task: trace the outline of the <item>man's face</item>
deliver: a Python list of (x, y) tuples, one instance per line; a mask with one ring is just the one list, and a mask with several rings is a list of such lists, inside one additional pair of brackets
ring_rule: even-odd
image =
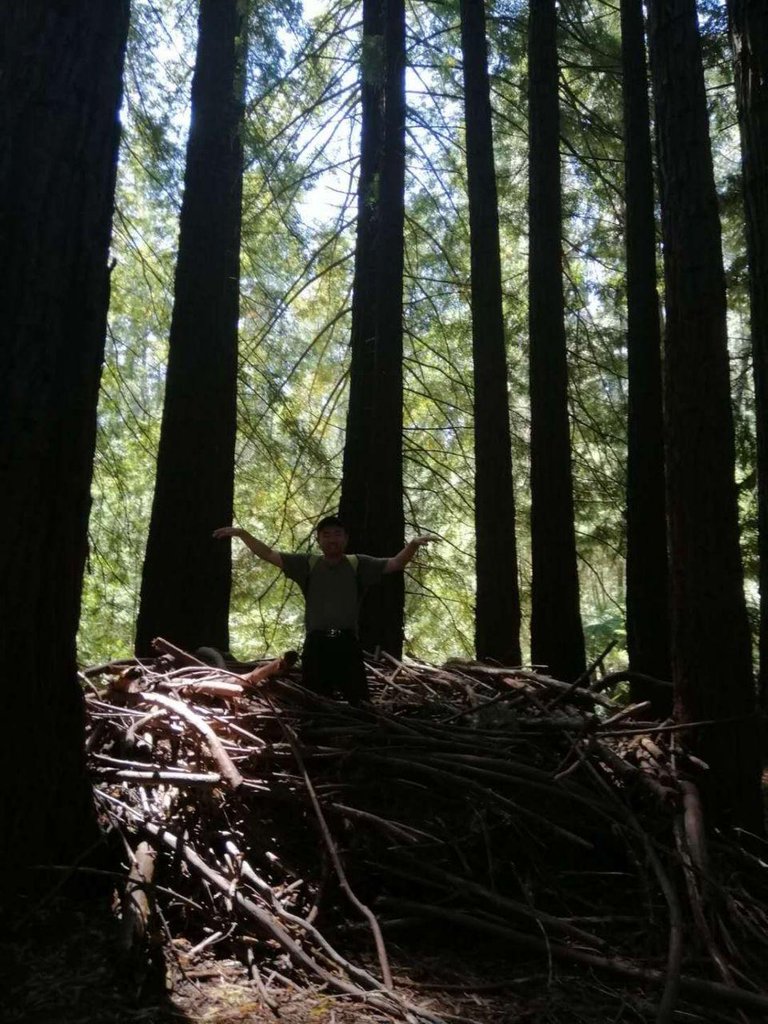
[(318, 544), (324, 555), (331, 558), (338, 557), (344, 554), (348, 540), (348, 536), (346, 531), (343, 527), (337, 526), (327, 526), (317, 531), (317, 538)]

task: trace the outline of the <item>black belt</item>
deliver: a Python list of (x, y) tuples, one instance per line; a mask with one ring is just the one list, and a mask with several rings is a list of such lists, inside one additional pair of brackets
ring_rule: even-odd
[(354, 637), (356, 635), (354, 631), (349, 629), (329, 629), (327, 630), (312, 630), (309, 634), (309, 636), (319, 636), (327, 638), (336, 639), (346, 636), (350, 636)]

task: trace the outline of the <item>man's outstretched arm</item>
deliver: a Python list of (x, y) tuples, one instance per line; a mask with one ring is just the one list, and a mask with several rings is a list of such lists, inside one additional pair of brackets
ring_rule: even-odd
[(420, 536), (413, 539), (395, 556), (389, 558), (382, 572), (386, 574), (402, 571), (415, 556), (418, 550), (435, 539), (429, 536)]
[(224, 527), (214, 530), (213, 535), (214, 539), (224, 539), (237, 537), (243, 541), (253, 554), (262, 560), (270, 563), (281, 569), (283, 568), (283, 560), (281, 554), (257, 539), (244, 529), (236, 527)]

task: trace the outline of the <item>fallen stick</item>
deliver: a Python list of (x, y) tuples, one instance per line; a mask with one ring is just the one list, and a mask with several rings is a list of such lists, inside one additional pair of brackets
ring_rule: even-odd
[(662, 805), (676, 805), (680, 799), (680, 794), (679, 790), (660, 782), (649, 774), (627, 761), (605, 744), (593, 739), (592, 744), (600, 759), (604, 764), (613, 770), (618, 777), (629, 779), (650, 790)]
[(435, 837), (421, 830), (415, 829), (411, 826), (406, 826), (367, 811), (347, 806), (340, 803), (334, 803), (330, 806), (341, 815), (368, 822), (387, 833), (408, 843), (413, 843), (425, 839), (434, 842), (439, 842)]
[[(381, 984), (373, 975), (343, 957), (314, 925), (311, 919), (300, 917), (286, 909), (276, 896), (273, 889), (261, 878), (256, 873), (247, 861), (242, 856), (232, 842), (228, 840), (228, 845), (240, 859), (239, 866), (243, 877), (254, 885), (269, 904), (274, 914), (287, 924), (298, 928), (305, 932), (331, 960), (351, 977), (363, 982), (367, 987), (376, 988)], [(360, 927), (366, 927), (368, 923), (360, 922)]]
[(496, 666), (472, 665), (471, 670), (492, 677), (501, 677), (517, 678), (537, 683), (542, 688), (547, 688), (555, 690), (560, 694), (576, 697), (586, 702), (599, 704), (605, 707), (613, 709), (617, 708), (616, 702), (602, 696), (599, 692), (595, 692), (586, 687), (577, 687), (547, 675), (519, 668), (512, 668)]
[(664, 689), (670, 689), (673, 685), (670, 681), (664, 680), (639, 672), (627, 670), (623, 670), (607, 674), (602, 679), (595, 681), (591, 688), (593, 693), (599, 693), (621, 682), (633, 682)]
[[(577, 802), (584, 806), (594, 810), (596, 806), (594, 798), (589, 794), (583, 794), (570, 783), (555, 784), (550, 777), (545, 781), (538, 781), (513, 770), (505, 772), (483, 767), (482, 764), (465, 763), (458, 758), (447, 755), (433, 754), (422, 757), (423, 762), (451, 767), (459, 776), (465, 774), (493, 780), (513, 782), (519, 787), (532, 789), (550, 796)], [(475, 759), (482, 762), (482, 757)]]
[(120, 945), (125, 952), (130, 951), (143, 943), (152, 913), (152, 907), (147, 887), (153, 881), (157, 852), (144, 840), (138, 846), (135, 853), (128, 848), (132, 859), (132, 863), (122, 903), (122, 918), (120, 934)]
[(562, 692), (550, 702), (549, 709), (552, 709), (560, 703), (565, 701), (571, 693), (583, 686), (594, 691), (595, 688), (590, 686), (590, 680), (592, 675), (603, 662), (616, 645), (618, 641), (614, 638), (609, 643), (602, 652), (586, 669), (577, 679), (570, 684), (568, 690)]
[(511, 672), (505, 669), (505, 674), (539, 683), (542, 687), (554, 689), (565, 697), (577, 697), (582, 700), (597, 703), (604, 707), (613, 709), (617, 706), (615, 702), (597, 692), (585, 687), (576, 687), (572, 684), (565, 683), (552, 677), (524, 670), (515, 670)]
[(608, 718), (602, 724), (602, 728), (613, 725), (636, 714), (640, 711), (647, 710), (650, 706), (650, 701), (644, 701), (632, 704)]
[(156, 770), (143, 771), (105, 767), (91, 770), (91, 777), (95, 780), (101, 782), (132, 782), (143, 785), (171, 785), (179, 787), (186, 786), (215, 786), (221, 784), (222, 776), (217, 773), (196, 773), (180, 771)]
[(237, 790), (243, 783), (243, 778), (226, 752), (221, 741), (206, 722), (180, 701), (164, 695), (150, 692), (141, 693), (141, 699), (147, 702), (160, 705), (186, 721), (205, 737), (212, 755), (220, 767), (222, 775), (233, 790)]
[(201, 667), (211, 669), (209, 665), (161, 637), (156, 637), (151, 642), (151, 648), (159, 654), (166, 654), (171, 656), (180, 666), (188, 666)]
[(405, 765), (419, 774), (442, 779), (450, 784), (454, 789), (458, 783), (476, 794), (480, 799), (493, 802), (509, 808), (527, 819), (536, 821), (542, 828), (588, 850), (594, 850), (594, 844), (571, 831), (557, 825), (544, 816), (498, 793), (483, 786), (476, 781), (446, 770), (402, 758), (392, 758), (379, 755), (369, 755), (365, 752), (359, 750), (355, 755), (360, 758), (365, 758), (382, 764)]
[(594, 935), (570, 923), (527, 904), (504, 897), (479, 884), (430, 865), (426, 862), (414, 863), (411, 871), (389, 864), (371, 862), (374, 867), (391, 871), (395, 874), (414, 881), (426, 882), (439, 889), (443, 888), (453, 896), (462, 890), (477, 895), (496, 910), (501, 909), (531, 920), (594, 946), (606, 946), (605, 941)]
[[(654, 968), (638, 967), (619, 959), (613, 959), (596, 954), (546, 941), (488, 921), (473, 917), (463, 912), (409, 900), (386, 897), (380, 902), (384, 905), (464, 925), (473, 930), (483, 931), (509, 940), (517, 945), (555, 956), (560, 959), (582, 964), (642, 983), (661, 984), (666, 981), (666, 972)], [(681, 975), (679, 981), (681, 990), (695, 1002), (706, 1005), (709, 1000), (741, 1008), (758, 1010), (768, 1014), (768, 996), (720, 983), (696, 979)]]
[(252, 948), (248, 947), (246, 953), (246, 957), (249, 971), (252, 978), (262, 999), (265, 1004), (276, 1018), (280, 1020), (279, 1004), (277, 1000), (269, 993), (261, 977), (253, 952)]
[[(706, 915), (704, 903), (698, 884), (697, 871), (706, 884), (706, 849), (703, 845), (703, 824), (701, 820), (701, 808), (696, 787), (688, 783), (688, 791), (684, 791), (683, 812), (677, 816), (674, 825), (674, 835), (683, 870), (694, 922), (710, 957), (724, 983), (729, 985), (733, 983), (733, 975), (728, 964), (718, 946)], [(697, 856), (704, 859), (701, 864), (696, 861)], [(699, 819), (692, 822), (691, 816)]]
[(195, 695), (203, 695), (226, 700), (232, 700), (242, 697), (245, 691), (244, 686), (238, 683), (212, 680), (186, 681), (164, 684), (171, 692)]
[(132, 667), (151, 666), (154, 659), (131, 657), (131, 658), (119, 659), (93, 666), (87, 667), (81, 670), (81, 674), (85, 677), (89, 679), (96, 676), (126, 669)]
[(289, 728), (280, 717), (280, 721), (299, 767), (325, 842), (340, 884), (351, 903), (365, 916), (369, 923), (373, 934), (385, 987), (391, 991), (393, 987), (392, 977), (383, 937), (377, 918), (370, 909), (356, 896), (349, 883), (336, 847), (321, 808), (314, 788), (310, 779), (295, 737)]
[(102, 754), (96, 753), (91, 755), (93, 759), (100, 763), (100, 767), (108, 767), (114, 770), (132, 770), (144, 772), (150, 772), (163, 771), (167, 770), (167, 766), (138, 760), (129, 760), (114, 757), (108, 754)]
[(683, 949), (683, 919), (681, 906), (676, 889), (664, 868), (654, 846), (634, 814), (609, 786), (604, 778), (590, 762), (588, 768), (601, 788), (606, 791), (629, 825), (633, 833), (640, 839), (668, 906), (669, 920), (667, 963), (663, 995), (659, 1005), (656, 1024), (670, 1024), (673, 1018), (680, 990)]
[(287, 673), (299, 659), (296, 651), (287, 651), (283, 656), (257, 668), (248, 673), (241, 675), (245, 687), (253, 688), (258, 686), (273, 676)]
[(652, 734), (673, 733), (710, 726), (718, 727), (723, 725), (746, 721), (761, 717), (760, 715), (745, 715), (719, 719), (702, 720), (682, 723), (675, 723), (661, 726), (640, 724), (634, 729), (610, 730), (600, 732), (600, 736), (618, 737), (645, 734)]

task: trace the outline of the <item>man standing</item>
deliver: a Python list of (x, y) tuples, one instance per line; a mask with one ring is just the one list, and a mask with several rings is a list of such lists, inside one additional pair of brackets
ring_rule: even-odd
[(304, 596), (306, 637), (302, 654), (303, 683), (309, 689), (329, 697), (338, 689), (351, 704), (370, 699), (361, 647), (357, 636), (360, 605), (367, 589), (380, 581), (382, 575), (403, 570), (420, 548), (433, 538), (425, 536), (414, 538), (395, 557), (379, 558), (363, 554), (347, 556), (348, 533), (336, 516), (327, 516), (318, 523), (315, 535), (323, 556), (275, 551), (243, 529), (236, 527), (221, 527), (212, 533), (215, 539), (239, 537), (257, 557), (280, 568), (288, 578), (297, 582)]

